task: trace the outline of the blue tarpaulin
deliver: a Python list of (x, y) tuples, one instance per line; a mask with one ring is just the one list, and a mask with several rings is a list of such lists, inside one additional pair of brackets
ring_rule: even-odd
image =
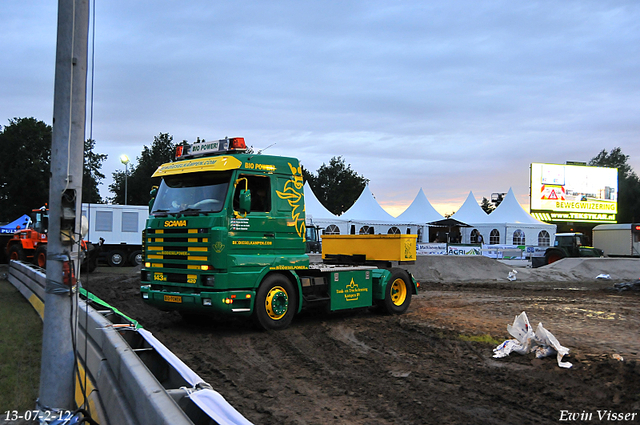
[(26, 228), (29, 224), (31, 220), (29, 216), (25, 214), (21, 217), (8, 224), (0, 226), (0, 234), (13, 234), (18, 228), (22, 229)]

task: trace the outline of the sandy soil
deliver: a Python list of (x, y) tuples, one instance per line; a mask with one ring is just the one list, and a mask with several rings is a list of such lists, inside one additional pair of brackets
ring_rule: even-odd
[[(639, 292), (611, 290), (613, 283), (640, 277), (639, 262), (562, 262), (540, 269), (520, 269), (515, 282), (507, 281), (507, 273), (514, 268), (489, 259), (471, 260), (465, 259), (423, 262), (412, 269), (423, 285), (406, 315), (387, 316), (364, 310), (328, 315), (318, 312), (304, 313), (295, 318), (291, 328), (277, 332), (256, 331), (249, 322), (236, 319), (211, 319), (195, 325), (185, 324), (177, 313), (164, 313), (144, 305), (139, 297), (137, 270), (100, 268), (83, 282), (88, 289), (136, 319), (217, 390), (248, 419), (257, 424), (485, 424), (489, 423), (522, 424), (555, 423), (572, 415), (593, 415), (586, 423), (601, 423), (597, 411), (636, 414), (629, 423), (640, 423), (640, 341)], [(535, 328), (539, 321), (572, 351), (564, 358), (574, 364), (572, 369), (559, 368), (555, 358), (536, 359), (533, 354), (494, 359), (492, 349), (509, 337), (506, 328), (524, 310)], [(612, 280), (595, 280), (599, 273), (610, 273)]]

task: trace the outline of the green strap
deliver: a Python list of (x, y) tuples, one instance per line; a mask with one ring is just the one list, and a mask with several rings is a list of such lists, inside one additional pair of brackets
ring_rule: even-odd
[(84, 297), (93, 302), (110, 309), (116, 314), (122, 317), (128, 321), (133, 324), (136, 330), (142, 328), (142, 326), (136, 320), (132, 319), (117, 309), (101, 299), (96, 296), (92, 293), (87, 291), (83, 288), (79, 288), (79, 291)]

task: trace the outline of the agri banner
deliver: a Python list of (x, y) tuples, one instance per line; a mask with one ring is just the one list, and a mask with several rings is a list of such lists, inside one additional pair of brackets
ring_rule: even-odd
[(503, 259), (526, 259), (525, 246), (507, 245), (499, 245), (483, 245), (483, 255), (490, 258)]
[(447, 243), (418, 243), (417, 246), (417, 252), (416, 250), (417, 255), (447, 255)]
[(447, 249), (447, 255), (455, 255), (459, 256), (474, 255), (482, 255), (482, 248), (478, 245), (470, 245), (456, 244), (454, 245), (449, 245)]

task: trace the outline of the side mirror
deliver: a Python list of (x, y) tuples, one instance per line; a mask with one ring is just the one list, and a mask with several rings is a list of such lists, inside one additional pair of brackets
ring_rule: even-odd
[(246, 214), (250, 212), (251, 208), (251, 191), (248, 189), (244, 189), (240, 191), (239, 202), (239, 212), (242, 214)]

